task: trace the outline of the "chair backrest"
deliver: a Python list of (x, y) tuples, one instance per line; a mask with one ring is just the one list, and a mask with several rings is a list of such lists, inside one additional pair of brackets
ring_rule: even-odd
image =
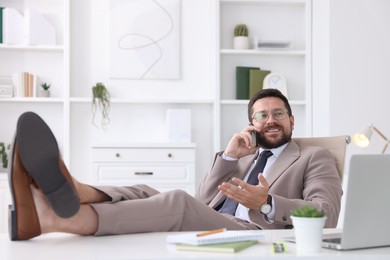
[(344, 166), (346, 147), (351, 141), (350, 136), (346, 135), (340, 136), (320, 137), (316, 137), (292, 138), (300, 147), (317, 146), (322, 147), (328, 150), (333, 155), (335, 159), (338, 172), (341, 180), (343, 179)]

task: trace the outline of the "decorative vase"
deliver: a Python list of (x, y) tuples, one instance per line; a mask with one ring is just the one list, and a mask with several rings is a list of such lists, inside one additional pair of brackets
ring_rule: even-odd
[(50, 91), (48, 90), (41, 90), (40, 92), (40, 96), (43, 97), (50, 97)]
[(321, 248), (323, 227), (325, 226), (326, 216), (322, 217), (310, 217), (312, 218), (289, 216), (291, 217), (294, 228), (296, 244), (297, 254), (308, 254), (320, 252)]
[(249, 49), (249, 37), (243, 36), (237, 36), (233, 38), (233, 48), (236, 49)]

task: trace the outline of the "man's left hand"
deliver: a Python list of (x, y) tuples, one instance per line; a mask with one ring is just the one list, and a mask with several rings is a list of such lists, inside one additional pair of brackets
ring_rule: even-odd
[(259, 210), (262, 204), (266, 203), (268, 195), (269, 185), (261, 172), (258, 176), (259, 184), (255, 186), (247, 183), (242, 180), (238, 178), (232, 178), (230, 183), (224, 182), (220, 185), (218, 187), (228, 198), (233, 200), (241, 204), (250, 209)]

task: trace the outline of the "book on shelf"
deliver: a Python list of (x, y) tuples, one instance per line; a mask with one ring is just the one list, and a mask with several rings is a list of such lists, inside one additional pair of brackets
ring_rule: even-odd
[(189, 251), (210, 252), (231, 253), (235, 253), (258, 243), (258, 241), (253, 240), (250, 240), (246, 241), (235, 242), (225, 243), (215, 244), (201, 245), (179, 244), (176, 245), (176, 249), (180, 251)]
[(24, 43), (28, 45), (35, 45), (39, 44), (48, 45), (56, 45), (56, 32), (54, 27), (42, 14), (38, 12), (33, 9), (28, 8), (25, 10), (24, 21)]
[(24, 30), (23, 25), (24, 27), (24, 19), (22, 15), (16, 9), (8, 7), (7, 7), (3, 9), (2, 17), (3, 16), (2, 22), (3, 38), (3, 43), (8, 44), (22, 44), (23, 42)]
[(252, 70), (260, 70), (260, 68), (256, 67), (255, 67), (236, 66), (236, 99), (249, 99), (249, 71)]
[(24, 72), (20, 73), (13, 73), (12, 76), (12, 81), (14, 97), (36, 97), (37, 80), (37, 76), (35, 74), (27, 72)]
[(1, 7), (0, 5), (0, 44), (3, 43), (3, 11), (4, 7)]
[(249, 99), (252, 98), (255, 93), (261, 90), (263, 86), (263, 82), (266, 75), (270, 73), (272, 71), (266, 70), (262, 70), (260, 69), (252, 70), (253, 69), (249, 70)]
[(197, 236), (197, 233), (188, 233), (171, 235), (167, 236), (167, 243), (182, 244), (199, 245), (216, 244), (237, 242), (246, 241), (256, 241), (264, 239), (266, 237), (262, 231), (241, 231), (229, 230), (222, 232), (216, 233), (205, 236)]
[(6, 44), (17, 44), (36, 45), (40, 44), (45, 45), (56, 45), (56, 32), (55, 28), (44, 15), (32, 9), (28, 8), (24, 9), (24, 15), (13, 8), (6, 7), (1, 10), (1, 14), (2, 18), (0, 23), (2, 32), (1, 34), (0, 43), (2, 42)]

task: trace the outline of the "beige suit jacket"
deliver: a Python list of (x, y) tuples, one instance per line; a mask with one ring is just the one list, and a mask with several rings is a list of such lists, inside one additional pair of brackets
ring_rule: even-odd
[[(277, 159), (268, 172), (266, 179), (270, 186), (269, 193), (273, 196), (275, 203), (275, 217), (273, 222), (268, 221), (265, 216), (257, 210), (249, 210), (249, 216), (251, 221), (257, 224), (261, 229), (282, 229), (291, 227), (291, 223), (290, 214), (293, 209), (306, 205), (310, 205), (315, 206), (324, 210), (327, 217), (325, 227), (336, 227), (340, 210), (340, 206), (342, 193), (342, 184), (336, 168), (336, 163), (329, 151), (319, 147), (307, 147), (301, 148), (293, 141), (291, 141)], [(215, 208), (227, 198), (218, 190), (217, 186), (223, 181), (228, 180), (234, 176), (243, 179), (247, 173), (254, 159), (255, 155), (251, 155), (241, 158), (236, 161), (228, 161), (221, 158), (222, 151), (215, 156), (213, 165), (208, 173), (204, 177), (197, 190), (196, 198)]]

